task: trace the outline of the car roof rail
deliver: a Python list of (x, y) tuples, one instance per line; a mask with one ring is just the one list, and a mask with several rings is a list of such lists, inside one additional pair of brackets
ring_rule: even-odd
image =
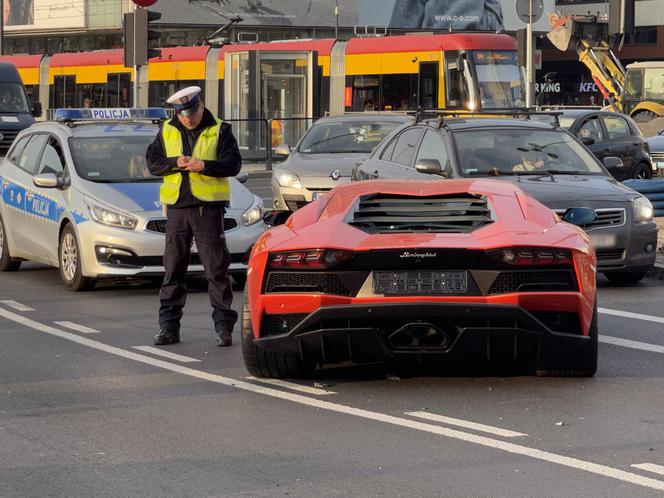
[(502, 117), (525, 118), (529, 119), (534, 115), (547, 115), (554, 118), (554, 127), (560, 127), (559, 116), (564, 113), (561, 111), (543, 111), (533, 108), (496, 108), (473, 111), (462, 109), (434, 108), (429, 109), (419, 108), (416, 112), (416, 124), (427, 117), (439, 117), (438, 128), (444, 126), (445, 117), (455, 117), (459, 118), (468, 117)]

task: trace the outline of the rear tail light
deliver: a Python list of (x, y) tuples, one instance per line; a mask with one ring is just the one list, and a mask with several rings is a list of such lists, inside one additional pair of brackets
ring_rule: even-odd
[(304, 250), (274, 253), (270, 254), (268, 264), (270, 268), (297, 268), (304, 269), (309, 268), (314, 269), (329, 268), (343, 263), (348, 261), (352, 258), (353, 253), (348, 251), (328, 250), (316, 249), (314, 250)]
[(514, 265), (527, 265), (531, 266), (544, 265), (570, 265), (572, 261), (571, 251), (565, 250), (548, 248), (524, 247), (518, 247), (514, 248), (508, 248), (493, 250), (488, 252), (489, 256), (504, 263)]

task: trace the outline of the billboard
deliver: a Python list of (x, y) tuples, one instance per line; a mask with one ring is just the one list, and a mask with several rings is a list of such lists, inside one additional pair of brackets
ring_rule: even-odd
[(5, 26), (13, 26), (30, 25), (34, 23), (34, 0), (4, 0), (3, 5), (3, 20)]
[[(502, 30), (513, 31), (523, 28), (526, 24), (517, 16), (515, 0), (358, 0), (358, 24), (385, 26), (392, 28), (435, 30), (471, 30), (494, 31)], [(544, 0), (544, 13), (539, 21), (534, 24), (534, 31), (549, 31), (548, 13), (552, 13), (556, 10), (554, 0)]]

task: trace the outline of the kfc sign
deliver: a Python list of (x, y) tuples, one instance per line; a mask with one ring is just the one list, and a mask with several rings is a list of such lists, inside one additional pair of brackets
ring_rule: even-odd
[(598, 88), (596, 83), (592, 82), (588, 83), (580, 83), (579, 88), (579, 92), (582, 93), (586, 93), (599, 92), (599, 88)]

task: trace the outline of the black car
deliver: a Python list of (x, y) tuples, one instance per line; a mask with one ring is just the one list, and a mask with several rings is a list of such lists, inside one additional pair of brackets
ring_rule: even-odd
[(660, 172), (660, 174), (664, 174), (664, 129), (655, 136), (648, 138), (649, 148), (650, 146), (651, 157), (654, 169)]
[[(657, 241), (657, 227), (653, 220), (653, 207), (648, 199), (619, 182), (609, 174), (603, 165), (574, 137), (564, 129), (544, 122), (520, 118), (452, 117), (443, 119), (421, 121), (401, 127), (386, 138), (369, 157), (356, 165), (353, 172), (353, 181), (373, 179), (431, 179), (496, 177), (517, 183), (520, 188), (559, 214), (572, 207), (589, 207), (596, 212), (596, 220), (583, 226), (595, 244), (599, 270), (615, 283), (634, 283), (642, 279), (654, 264)], [(604, 165), (611, 166), (620, 161), (616, 156), (605, 156)]]
[[(565, 128), (587, 146), (596, 157), (602, 161), (605, 157), (612, 156), (619, 157), (622, 161), (622, 165), (618, 164), (606, 168), (619, 182), (631, 178), (650, 179), (656, 171), (650, 157), (650, 149), (647, 141), (634, 121), (628, 116), (614, 112), (584, 109), (567, 109), (558, 111), (562, 113), (558, 118), (561, 127)], [(535, 119), (554, 120), (552, 116), (540, 116)]]

